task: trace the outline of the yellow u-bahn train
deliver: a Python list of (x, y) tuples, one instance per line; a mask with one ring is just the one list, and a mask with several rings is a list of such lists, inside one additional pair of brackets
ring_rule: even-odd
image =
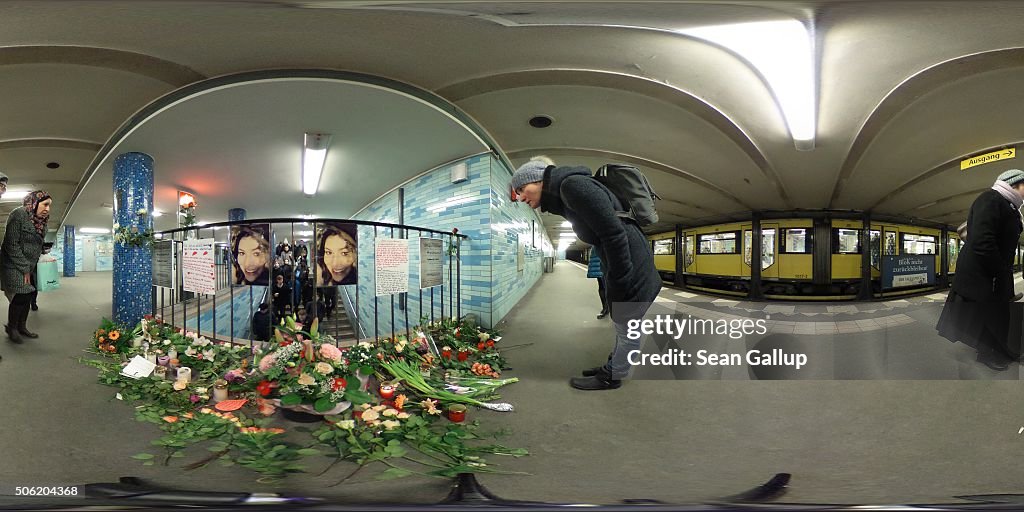
[[(831, 218), (774, 218), (761, 221), (760, 291), (765, 298), (836, 300), (862, 298), (862, 263), (861, 232), (864, 228), (863, 221)], [(752, 221), (683, 228), (678, 242), (675, 231), (649, 235), (657, 268), (664, 279), (697, 290), (740, 296), (749, 296), (752, 284)], [(951, 280), (962, 244), (953, 227), (940, 228), (873, 220), (869, 225), (871, 293), (876, 297), (913, 293), (935, 288)], [(935, 275), (927, 284), (915, 283), (905, 286), (894, 286), (890, 281), (883, 287), (883, 263), (898, 261), (884, 256), (912, 256), (922, 260), (933, 258)], [(676, 281), (676, 250), (681, 250), (681, 277)], [(948, 254), (944, 267), (942, 253)]]

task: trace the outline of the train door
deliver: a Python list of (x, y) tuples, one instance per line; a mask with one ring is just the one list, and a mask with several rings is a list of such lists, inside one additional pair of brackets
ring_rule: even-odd
[[(778, 245), (777, 241), (779, 230), (777, 223), (761, 223), (761, 271), (762, 279), (779, 279), (779, 265), (777, 265)], [(753, 246), (752, 241), (752, 225), (746, 224), (741, 227), (743, 234), (743, 262), (741, 266), (741, 276), (749, 278), (751, 275), (753, 258), (752, 253)]]

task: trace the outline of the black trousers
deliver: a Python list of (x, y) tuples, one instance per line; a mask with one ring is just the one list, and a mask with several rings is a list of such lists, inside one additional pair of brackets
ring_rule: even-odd
[(8, 324), (13, 327), (24, 326), (28, 318), (32, 302), (37, 292), (16, 294), (10, 299), (8, 315)]
[(603, 277), (596, 278), (598, 282), (599, 294), (602, 306), (602, 311), (608, 311), (608, 307), (607, 303), (605, 281)]

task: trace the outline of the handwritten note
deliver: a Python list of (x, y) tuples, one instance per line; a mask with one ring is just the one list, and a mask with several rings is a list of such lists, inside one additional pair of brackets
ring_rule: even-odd
[(200, 293), (211, 294), (216, 292), (215, 254), (214, 249), (215, 238), (184, 241), (182, 257), (183, 287), (185, 291)]
[(408, 240), (402, 239), (377, 239), (375, 245), (375, 260), (376, 296), (408, 292), (409, 272), (409, 247)]

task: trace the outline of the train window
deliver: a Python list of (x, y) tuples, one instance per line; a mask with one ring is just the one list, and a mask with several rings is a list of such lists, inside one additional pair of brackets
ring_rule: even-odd
[(704, 234), (700, 235), (698, 250), (699, 254), (739, 254), (738, 239), (738, 232), (726, 232), (724, 233)]
[(662, 240), (653, 240), (654, 245), (653, 250), (654, 255), (674, 255), (674, 239), (664, 239)]
[(695, 246), (695, 237), (692, 235), (688, 235), (686, 238), (685, 262), (685, 267), (688, 267), (693, 264), (694, 260)]
[(881, 232), (877, 230), (870, 230), (870, 252), (871, 266), (878, 269), (880, 264), (881, 246)]
[(812, 237), (810, 228), (787, 228), (782, 230), (781, 253), (796, 254), (811, 253), (811, 245)]
[(952, 270), (955, 268), (957, 259), (962, 246), (962, 242), (958, 238), (954, 237), (950, 237), (948, 242), (949, 262), (948, 260), (949, 269)]
[(860, 239), (860, 230), (852, 229), (839, 228), (833, 230), (833, 254), (861, 254)]
[(896, 239), (896, 233), (891, 231), (886, 231), (884, 236), (885, 240), (885, 244), (884, 255), (896, 255), (897, 246)]
[[(762, 269), (766, 269), (774, 263), (775, 253), (775, 229), (762, 229), (762, 242), (761, 253)], [(752, 231), (747, 229), (744, 233), (744, 263), (751, 266), (752, 238)]]
[(930, 235), (923, 235), (904, 233), (902, 235), (902, 254), (913, 255), (937, 254), (937, 237)]

